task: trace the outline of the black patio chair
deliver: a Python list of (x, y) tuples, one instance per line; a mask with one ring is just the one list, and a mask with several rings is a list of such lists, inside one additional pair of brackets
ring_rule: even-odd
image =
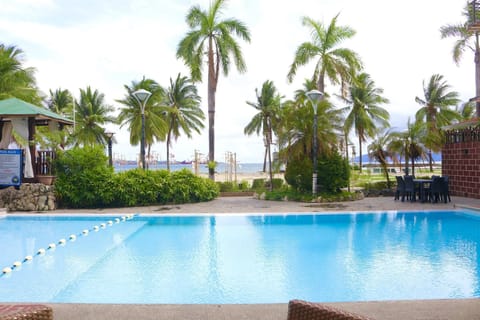
[(405, 195), (405, 182), (402, 176), (396, 176), (397, 186), (397, 188), (395, 194), (394, 200), (400, 200), (400, 196), (404, 197)]
[(440, 201), (442, 193), (442, 189), (444, 184), (444, 178), (442, 177), (433, 177), (432, 182), (430, 188), (429, 197), (429, 201), (433, 203), (433, 202), (436, 203)]
[(445, 204), (446, 203), (448, 198), (448, 202), (452, 202), (451, 201), (449, 190), (449, 177), (447, 176), (443, 176), (443, 183), (441, 187), (441, 196)]
[[(416, 195), (417, 189), (413, 180), (415, 178), (414, 177), (410, 175), (407, 175), (404, 177), (405, 181), (405, 194), (407, 198), (407, 200), (411, 200), (409, 201), (414, 202), (416, 201)], [(404, 197), (402, 197), (402, 202), (404, 199)]]

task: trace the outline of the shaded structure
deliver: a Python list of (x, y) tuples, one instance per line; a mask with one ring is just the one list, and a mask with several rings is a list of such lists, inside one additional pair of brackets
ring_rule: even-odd
[(9, 145), (13, 140), (12, 132), (15, 131), (22, 139), (28, 143), (28, 147), (21, 147), (24, 151), (24, 157), (23, 180), (26, 182), (38, 182), (38, 177), (44, 175), (52, 175), (52, 170), (51, 162), (55, 157), (55, 152), (51, 150), (43, 151), (37, 149), (35, 141), (36, 127), (43, 126), (48, 126), (51, 131), (56, 130), (61, 130), (67, 125), (73, 125), (73, 121), (55, 113), (45, 108), (37, 106), (16, 98), (11, 98), (0, 101), (0, 149), (7, 149)]

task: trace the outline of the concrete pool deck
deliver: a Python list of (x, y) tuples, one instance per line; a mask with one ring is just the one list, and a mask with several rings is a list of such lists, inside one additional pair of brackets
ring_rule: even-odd
[[(59, 209), (54, 213), (110, 213), (114, 214), (133, 213), (175, 214), (190, 213), (205, 213), (210, 214), (233, 213), (281, 213), (370, 211), (403, 210), (446, 210), (464, 207), (480, 209), (480, 199), (470, 199), (459, 197), (452, 197), (452, 202), (446, 204), (442, 203), (427, 203), (394, 201), (392, 197), (367, 198), (362, 200), (349, 202), (318, 204), (259, 200), (252, 197), (222, 197), (209, 202), (194, 204), (168, 205), (128, 208), (93, 210), (67, 210)], [(234, 320), (247, 319), (270, 320), (287, 318), (287, 304), (222, 305), (137, 305), (99, 304), (47, 304), (54, 308), (54, 319), (120, 319), (198, 319), (211, 320), (230, 319)], [(395, 320), (406, 319), (460, 319), (475, 319), (480, 320), (480, 299), (450, 299), (444, 300), (377, 301), (367, 302), (333, 303), (334, 306), (375, 319)]]

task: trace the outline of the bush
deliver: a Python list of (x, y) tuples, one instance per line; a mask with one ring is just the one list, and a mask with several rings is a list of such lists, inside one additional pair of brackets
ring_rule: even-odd
[(313, 172), (311, 159), (303, 157), (299, 159), (293, 159), (288, 162), (285, 173), (285, 178), (286, 182), (296, 190), (300, 192), (306, 192), (312, 190), (312, 174)]
[(80, 149), (76, 148), (59, 155), (55, 164), (57, 172), (56, 190), (59, 206), (76, 208), (113, 207), (125, 207), (173, 203), (185, 203), (211, 200), (218, 196), (219, 188), (213, 181), (196, 176), (190, 171), (186, 169), (171, 173), (166, 170), (147, 170), (137, 169), (114, 173), (112, 168), (108, 166), (107, 160), (102, 147)]
[(261, 178), (262, 179), (259, 178), (255, 179), (254, 179), (252, 183), (252, 189), (255, 190), (260, 190), (265, 188), (265, 179)]
[[(317, 171), (318, 172), (317, 181), (320, 187), (319, 191), (323, 193), (338, 193), (342, 187), (348, 186), (350, 172), (350, 168), (347, 160), (342, 157), (338, 152), (333, 152), (332, 154), (319, 156)], [(312, 161), (308, 158), (304, 157), (297, 159), (293, 159), (288, 163), (285, 174), (285, 179), (289, 185), (290, 185), (299, 192), (308, 192), (312, 190), (312, 175), (313, 171), (312, 166)]]
[(96, 147), (75, 148), (59, 154), (54, 163), (57, 176), (55, 186), (57, 200), (60, 206), (66, 206), (74, 208), (82, 208), (101, 207), (108, 206), (113, 200), (115, 191), (112, 187), (113, 168), (108, 166), (107, 161), (103, 148), (98, 146)]
[(348, 185), (350, 173), (350, 167), (347, 160), (342, 157), (337, 151), (329, 155), (323, 155), (319, 158), (318, 165), (318, 182), (320, 186), (320, 191), (330, 193), (337, 193), (341, 191), (341, 188), (349, 186)]

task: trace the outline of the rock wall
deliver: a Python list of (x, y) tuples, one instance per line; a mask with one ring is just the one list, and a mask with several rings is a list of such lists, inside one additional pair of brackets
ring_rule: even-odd
[(6, 208), (8, 212), (17, 211), (42, 211), (55, 210), (56, 206), (56, 200), (54, 192), (54, 186), (35, 183), (36, 184), (23, 183), (18, 190), (13, 187), (9, 187), (4, 189), (0, 189), (0, 208)]

